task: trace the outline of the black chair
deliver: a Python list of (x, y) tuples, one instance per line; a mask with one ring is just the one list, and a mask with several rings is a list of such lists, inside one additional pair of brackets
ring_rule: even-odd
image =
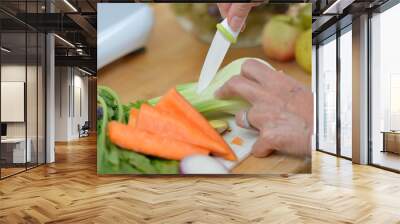
[(90, 136), (89, 135), (90, 125), (89, 121), (85, 121), (85, 122), (82, 126), (78, 125), (79, 138), (84, 137)]

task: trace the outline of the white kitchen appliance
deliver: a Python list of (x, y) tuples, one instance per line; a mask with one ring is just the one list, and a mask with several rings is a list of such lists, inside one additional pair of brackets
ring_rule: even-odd
[(138, 3), (133, 4), (131, 3), (98, 3), (97, 24), (97, 70), (112, 62), (128, 54), (144, 47), (146, 43), (154, 22), (154, 17), (152, 9), (150, 8), (148, 4)]

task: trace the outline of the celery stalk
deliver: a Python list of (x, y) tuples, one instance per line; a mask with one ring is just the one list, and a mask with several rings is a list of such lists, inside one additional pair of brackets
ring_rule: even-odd
[[(196, 94), (197, 83), (188, 83), (179, 85), (176, 87), (178, 92), (183, 96), (201, 113), (205, 115), (221, 113), (234, 114), (241, 110), (249, 107), (249, 103), (239, 98), (225, 99), (223, 100), (215, 98), (214, 95), (215, 91), (219, 89), (222, 85), (232, 77), (239, 74), (241, 70), (241, 66), (243, 62), (251, 58), (241, 58), (232, 62), (223, 68), (219, 70), (214, 79), (208, 87), (200, 94)], [(159, 101), (160, 97), (156, 97), (147, 101), (151, 104), (154, 105)], [(254, 58), (255, 59), (271, 67), (268, 63), (260, 59)]]

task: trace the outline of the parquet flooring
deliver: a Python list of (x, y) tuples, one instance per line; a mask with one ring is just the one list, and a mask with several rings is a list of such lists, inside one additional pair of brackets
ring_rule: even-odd
[(368, 166), (352, 165), (350, 161), (336, 158), (316, 151), (313, 155), (313, 175), (273, 176), (193, 177), (187, 178), (165, 177), (140, 177), (124, 176), (100, 177), (96, 175), (96, 149), (95, 138), (92, 137), (68, 144), (57, 144), (56, 163), (40, 167), (0, 181), (0, 223), (152, 223), (374, 223), (400, 223), (400, 175)]

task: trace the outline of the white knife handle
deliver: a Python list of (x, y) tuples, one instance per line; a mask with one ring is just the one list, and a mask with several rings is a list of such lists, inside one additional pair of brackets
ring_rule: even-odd
[(232, 30), (228, 23), (228, 21), (226, 17), (221, 23), (217, 24), (217, 28), (222, 34), (226, 39), (232, 43), (236, 43), (236, 41), (241, 29), (241, 26), (239, 30), (239, 31), (236, 32)]

